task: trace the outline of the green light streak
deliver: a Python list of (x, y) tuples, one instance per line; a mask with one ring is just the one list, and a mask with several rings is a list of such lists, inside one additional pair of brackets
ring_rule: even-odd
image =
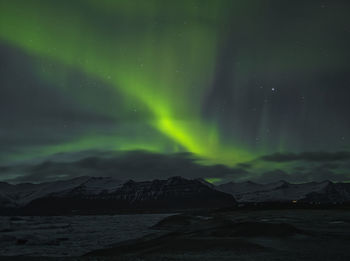
[[(174, 152), (181, 147), (205, 159), (204, 163), (224, 163), (230, 165), (254, 157), (243, 148), (221, 144), (219, 140), (220, 133), (213, 123), (207, 121), (201, 117), (201, 102), (212, 80), (218, 46), (217, 40), (221, 25), (225, 22), (225, 6), (219, 3), (194, 1), (187, 5), (181, 4), (173, 4), (179, 9), (166, 8), (158, 1), (139, 1), (132, 5), (129, 1), (88, 1), (89, 6), (80, 1), (73, 4), (69, 1), (54, 2), (33, 0), (34, 1), (2, 1), (0, 5), (0, 39), (21, 48), (32, 55), (47, 58), (98, 78), (112, 86), (126, 99), (124, 110), (131, 110), (136, 104), (147, 108), (151, 116), (144, 122), (174, 142)], [(163, 139), (155, 139), (150, 142), (134, 142), (130, 139), (121, 142), (119, 137), (104, 138), (94, 135), (85, 135), (78, 141), (46, 147), (41, 150), (48, 154), (63, 151), (79, 150), (97, 147), (101, 144), (113, 144), (114, 149), (128, 149), (141, 148), (158, 151), (164, 150)], [(54, 82), (66, 75), (53, 74), (47, 79)], [(108, 114), (117, 118), (120, 112), (111, 110)], [(84, 99), (80, 98), (77, 102), (84, 104)], [(38, 71), (42, 78), (48, 77)], [(159, 5), (164, 8), (159, 11)]]
[(223, 179), (219, 178), (206, 178), (205, 181), (206, 181), (213, 184), (221, 182)]

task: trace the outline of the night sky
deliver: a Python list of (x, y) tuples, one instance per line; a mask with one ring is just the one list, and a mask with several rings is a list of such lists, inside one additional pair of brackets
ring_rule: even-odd
[(141, 180), (179, 175), (191, 178), (203, 177), (212, 182), (241, 181), (247, 180), (269, 182), (283, 179), (292, 182), (329, 180), (350, 182), (350, 2), (334, 0), (325, 1), (241, 0), (52, 0), (0, 0), (0, 180), (16, 182), (27, 181), (46, 181), (83, 175), (112, 176)]

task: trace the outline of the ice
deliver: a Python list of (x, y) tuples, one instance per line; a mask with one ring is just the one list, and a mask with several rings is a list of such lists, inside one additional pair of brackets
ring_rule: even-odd
[(19, 255), (42, 256), (78, 256), (93, 250), (107, 247), (121, 241), (137, 238), (153, 232), (148, 228), (170, 214), (140, 214), (136, 215), (121, 215), (87, 216), (54, 216), (50, 217), (34, 216), (12, 217), (0, 217), (0, 256), (15, 256)]

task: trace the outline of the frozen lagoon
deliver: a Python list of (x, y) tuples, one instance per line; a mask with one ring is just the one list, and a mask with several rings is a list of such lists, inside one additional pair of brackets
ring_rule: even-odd
[(148, 228), (170, 214), (138, 214), (136, 215), (108, 215), (86, 216), (30, 216), (10, 217), (0, 216), (0, 256), (15, 256), (19, 255), (34, 256), (79, 256), (96, 249), (105, 248), (118, 242), (141, 237), (154, 231)]

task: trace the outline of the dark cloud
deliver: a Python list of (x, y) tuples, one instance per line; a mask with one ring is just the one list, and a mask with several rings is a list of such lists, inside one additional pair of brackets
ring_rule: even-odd
[(247, 174), (247, 171), (241, 168), (231, 168), (221, 165), (204, 166), (197, 163), (198, 159), (191, 154), (187, 153), (171, 154), (165, 154), (151, 153), (143, 151), (117, 152), (97, 152), (94, 156), (92, 151), (80, 153), (83, 157), (74, 161), (64, 161), (63, 155), (57, 155), (48, 160), (36, 165), (16, 167), (16, 171), (23, 173), (11, 181), (13, 182), (38, 182), (55, 180), (65, 178), (69, 178), (81, 176), (112, 176), (123, 180), (132, 179), (139, 180), (160, 179), (173, 176), (181, 176), (189, 178), (214, 178), (229, 179), (241, 177)]
[[(140, 180), (160, 179), (175, 176), (182, 176), (188, 178), (219, 178), (222, 183), (231, 181), (240, 182), (248, 180), (261, 183), (273, 182), (283, 180), (293, 183), (330, 180), (335, 181), (349, 181), (349, 176), (347, 172), (348, 166), (343, 162), (335, 161), (335, 159), (342, 159), (346, 157), (342, 154), (336, 153), (329, 157), (319, 157), (314, 156), (319, 154), (313, 154), (305, 160), (305, 157), (296, 157), (299, 159), (304, 159), (300, 162), (296, 160), (282, 161), (279, 169), (274, 169), (273, 165), (260, 169), (257, 161), (246, 163), (240, 163), (231, 168), (224, 165), (203, 165), (199, 164), (199, 158), (192, 154), (188, 153), (167, 154), (153, 153), (145, 151), (104, 151), (90, 150), (67, 153), (60, 153), (50, 156), (45, 160), (36, 164), (11, 166), (4, 166), (0, 167), (0, 176), (1, 180), (16, 182), (39, 182), (70, 178), (81, 176), (111, 176), (123, 180), (133, 179)], [(311, 153), (303, 153), (299, 155), (308, 155)], [(324, 163), (319, 160), (327, 158)], [(295, 161), (295, 166), (289, 165)], [(288, 167), (283, 163), (289, 163)]]
[(342, 165), (338, 164), (331, 162), (332, 163), (328, 163), (322, 164), (316, 167), (316, 169), (323, 170), (333, 170), (338, 168)]
[(252, 177), (252, 180), (259, 182), (271, 182), (282, 179), (292, 183), (297, 183), (328, 180), (341, 182), (350, 180), (349, 170), (350, 156), (350, 151), (340, 151), (336, 152), (314, 152), (292, 153), (278, 153), (262, 156), (253, 164), (256, 164), (260, 161), (275, 163), (279, 163), (279, 169), (267, 170), (260, 174), (256, 175), (256, 177)]
[(248, 169), (252, 167), (253, 165), (250, 163), (238, 163), (236, 166), (236, 167), (244, 169)]
[(301, 172), (306, 170), (308, 168), (301, 166), (296, 166), (298, 167), (294, 167), (294, 170), (298, 172)]
[(341, 161), (350, 160), (350, 152), (346, 151), (341, 151), (339, 152), (307, 152), (296, 154), (298, 153), (277, 153), (269, 155), (263, 156), (260, 159), (265, 161), (278, 162), (303, 161), (314, 162)]
[(11, 168), (8, 166), (0, 166), (0, 174), (2, 172), (6, 172), (10, 170)]
[(279, 180), (283, 180), (290, 181), (290, 175), (286, 172), (282, 170), (278, 169), (277, 169), (275, 170), (274, 170), (262, 173), (260, 176), (257, 176), (253, 178), (253, 181), (260, 183), (267, 183), (274, 182)]
[(255, 176), (252, 180), (256, 182), (265, 183), (274, 182), (280, 180), (284, 180), (291, 183), (317, 182), (321, 182), (327, 180), (335, 182), (346, 182), (350, 180), (348, 173), (338, 173), (331, 170), (326, 167), (318, 166), (303, 172), (293, 172), (289, 173), (285, 171), (278, 169), (262, 173), (260, 176)]

